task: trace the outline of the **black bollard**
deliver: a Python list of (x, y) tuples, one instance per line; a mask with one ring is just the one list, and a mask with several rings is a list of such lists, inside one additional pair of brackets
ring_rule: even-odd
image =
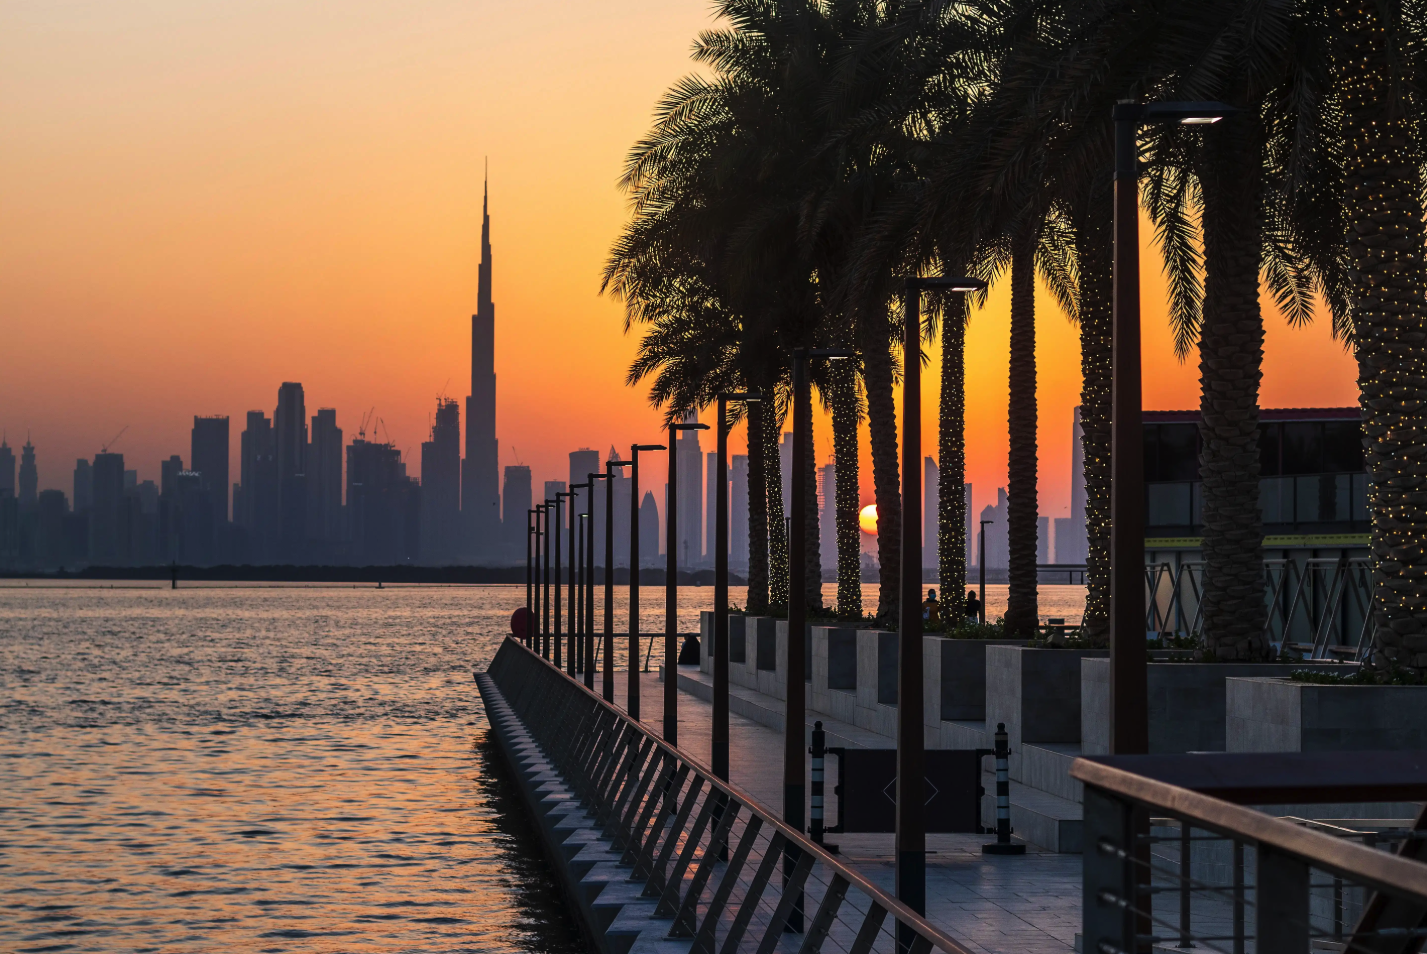
[(811, 746), (809, 750), (811, 761), (810, 822), (809, 832), (812, 841), (822, 846), (832, 853), (837, 853), (838, 846), (824, 843), (825, 823), (825, 758), (826, 754), (825, 733), (822, 721), (815, 721), (814, 727), (811, 733)]
[(1020, 855), (1026, 853), (1024, 844), (1012, 843), (1010, 837), (1012, 833), (1009, 814), (1009, 742), (1004, 723), (998, 723), (994, 739), (994, 753), (996, 769), (996, 842), (983, 845), (983, 854)]
[(171, 588), (176, 590), (178, 577), (178, 568), (175, 560), (171, 564)]

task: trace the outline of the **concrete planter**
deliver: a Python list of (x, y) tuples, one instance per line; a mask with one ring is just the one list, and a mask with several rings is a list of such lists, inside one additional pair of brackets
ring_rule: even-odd
[(1319, 685), (1272, 678), (1229, 678), (1226, 687), (1227, 750), (1240, 752), (1413, 750), (1427, 748), (1427, 686)]
[[(744, 665), (747, 657), (746, 649), (745, 626), (747, 617), (740, 614), (730, 614), (728, 618), (729, 636), (729, 655), (731, 667)], [(712, 663), (714, 615), (712, 611), (700, 611), (701, 656), (700, 667), (702, 672), (712, 674), (713, 668)]]
[(986, 732), (988, 739), (998, 723), (1005, 723), (1011, 748), (1010, 766), (1012, 778), (1058, 794), (1074, 796), (1073, 788), (1062, 790), (1059, 767), (1035, 768), (1028, 779), (1021, 771), (1026, 758), (1022, 750), (1025, 743), (1078, 745), (1081, 738), (1081, 659), (1088, 657), (1107, 657), (1107, 650), (1046, 649), (1023, 646), (994, 645), (986, 647)]
[(1025, 646), (1026, 640), (980, 640), (943, 638), (936, 640), (939, 658), (929, 661), (938, 666), (940, 674), (939, 699), (940, 706), (939, 717), (940, 721), (986, 721), (986, 651), (989, 646)]
[[(1351, 670), (1341, 664), (1217, 663), (1172, 662), (1148, 665), (1149, 751), (1155, 754), (1177, 754), (1195, 751), (1225, 751), (1227, 743), (1226, 720), (1226, 681), (1236, 677), (1286, 677), (1293, 669)], [(1109, 754), (1109, 659), (1088, 658), (1081, 661), (1081, 730), (1083, 755)]]

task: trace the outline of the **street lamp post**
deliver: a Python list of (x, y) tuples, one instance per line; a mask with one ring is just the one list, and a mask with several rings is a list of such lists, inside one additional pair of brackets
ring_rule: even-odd
[[(633, 444), (631, 448), (630, 491), (631, 503), (629, 609), (629, 674), (627, 690), (627, 706), (630, 717), (636, 720), (640, 718), (639, 663), (639, 513), (639, 452), (665, 450), (664, 445), (643, 445)], [(665, 716), (665, 739), (674, 745), (673, 740), (669, 735), (667, 710)]]
[(613, 639), (613, 584), (614, 572), (613, 505), (614, 468), (626, 466), (630, 462), (610, 460), (606, 462), (606, 495), (604, 597), (604, 626), (602, 680), (602, 694), (605, 701), (614, 703), (613, 669), (614, 644)]
[(591, 492), (587, 497), (587, 515), (588, 521), (586, 543), (586, 609), (585, 613), (586, 639), (584, 681), (585, 687), (593, 691), (595, 649), (593, 620), (594, 616), (594, 497), (595, 481), (608, 478), (606, 474), (591, 473), (587, 475)]
[(762, 401), (758, 394), (722, 392), (717, 395), (716, 435), (717, 459), (714, 607), (713, 645), (704, 647), (702, 651), (713, 654), (713, 686), (711, 744), (711, 761), (714, 775), (725, 781), (729, 779), (729, 669), (728, 632), (729, 512), (727, 466), (727, 404), (730, 400), (750, 403)]
[(543, 522), (542, 547), (543, 551), (542, 580), (542, 614), (543, 618), (541, 648), (543, 658), (550, 659), (550, 550), (551, 546), (550, 517), (553, 502), (547, 499), (539, 508), (542, 512)]
[(995, 524), (990, 520), (980, 520), (980, 526), (978, 562), (979, 584), (979, 621), (983, 626), (986, 621), (985, 587), (986, 583), (985, 563), (986, 557), (985, 527), (989, 524)]
[[(789, 573), (787, 615), (786, 695), (784, 745), (784, 820), (799, 831), (805, 831), (806, 751), (806, 675), (805, 670), (807, 587), (806, 532), (806, 444), (811, 426), (811, 392), (809, 378), (809, 360), (813, 357), (823, 357), (834, 360), (852, 358), (855, 352), (843, 349), (813, 349), (799, 348), (792, 351), (793, 423), (793, 445), (790, 470)], [(801, 906), (800, 902), (795, 918), (801, 926)]]
[(578, 591), (577, 560), (580, 549), (577, 545), (577, 527), (578, 519), (576, 505), (579, 490), (588, 488), (589, 484), (571, 484), (569, 491), (569, 560), (570, 578), (568, 586), (568, 599), (569, 603), (568, 618), (568, 658), (566, 662), (567, 674), (573, 679), (577, 674), (577, 646), (579, 638), (578, 624), (580, 604)]
[(1120, 102), (1112, 108), (1115, 135), (1112, 345), (1110, 555), (1110, 746), (1111, 754), (1140, 754), (1148, 752), (1147, 648), (1146, 644), (1144, 546), (1145, 514), (1143, 459), (1141, 339), (1139, 297), (1137, 129), (1140, 125), (1154, 123), (1209, 124), (1231, 115), (1237, 110), (1219, 102), (1166, 102), (1147, 104)]
[(553, 530), (554, 546), (553, 570), (554, 594), (553, 613), (554, 627), (552, 636), (553, 656), (553, 664), (558, 671), (562, 666), (562, 618), (563, 612), (561, 587), (563, 583), (563, 569), (561, 561), (561, 536), (560, 532), (564, 514), (563, 499), (572, 495), (569, 491), (556, 492), (554, 510), (556, 524)]
[(664, 729), (665, 736), (672, 744), (677, 734), (677, 647), (678, 561), (676, 543), (678, 537), (677, 516), (678, 505), (677, 482), (677, 460), (678, 454), (677, 435), (679, 431), (708, 429), (708, 425), (697, 423), (678, 423), (671, 421), (669, 425), (668, 466), (666, 508), (666, 673)]
[(534, 512), (531, 508), (527, 513), (526, 566), (526, 594), (525, 607), (527, 611), (526, 622), (526, 629), (524, 641), (528, 647), (531, 643), (532, 622), (533, 580), (532, 572), (533, 568), (533, 524)]
[[(906, 279), (904, 294), (902, 430), (902, 501), (901, 574), (897, 714), (897, 785), (895, 837), (896, 897), (919, 914), (926, 914), (925, 747), (921, 583), (920, 567), (921, 542), (914, 528), (921, 526), (922, 488), (920, 363), (921, 345), (920, 303), (922, 290), (938, 289), (964, 293), (986, 288), (984, 281), (959, 277), (915, 277)], [(905, 929), (899, 924), (899, 945), (906, 946), (912, 942)]]

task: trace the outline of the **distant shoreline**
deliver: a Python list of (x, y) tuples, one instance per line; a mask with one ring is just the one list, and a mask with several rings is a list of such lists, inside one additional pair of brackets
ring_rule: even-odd
[[(176, 569), (178, 582), (196, 581), (350, 583), (374, 583), (406, 584), (423, 583), (467, 585), (494, 584), (524, 585), (526, 567), (486, 567), (464, 566), (431, 567), (403, 565), (373, 566), (278, 565), (222, 565), (197, 567), (179, 565)], [(0, 571), (0, 579), (59, 581), (71, 580), (168, 581), (173, 578), (174, 567), (167, 565), (137, 567), (87, 567), (81, 570), (40, 572)], [(681, 585), (712, 586), (715, 578), (712, 570), (679, 571), (678, 580)], [(663, 569), (644, 568), (638, 575), (643, 586), (664, 585), (666, 575)], [(615, 585), (628, 585), (629, 570), (616, 568), (614, 578)], [(730, 573), (730, 585), (747, 585), (743, 577)], [(596, 570), (596, 584), (603, 584), (603, 572)]]

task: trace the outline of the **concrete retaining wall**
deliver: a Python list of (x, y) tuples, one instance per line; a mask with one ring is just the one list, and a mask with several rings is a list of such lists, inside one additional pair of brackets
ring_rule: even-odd
[(1227, 682), (1227, 751), (1250, 752), (1285, 751), (1351, 751), (1427, 749), (1427, 686), (1318, 685), (1271, 678), (1229, 678)]

